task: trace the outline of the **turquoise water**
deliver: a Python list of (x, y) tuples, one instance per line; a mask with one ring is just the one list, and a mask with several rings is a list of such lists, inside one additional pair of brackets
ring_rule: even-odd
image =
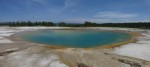
[(84, 30), (47, 30), (43, 31), (37, 32), (25, 34), (22, 36), (24, 39), (32, 42), (46, 44), (56, 46), (65, 46), (69, 47), (82, 48), (97, 47), (95, 46), (108, 45), (110, 44), (122, 42), (128, 40), (130, 37), (130, 35), (125, 33), (112, 31), (100, 31)]

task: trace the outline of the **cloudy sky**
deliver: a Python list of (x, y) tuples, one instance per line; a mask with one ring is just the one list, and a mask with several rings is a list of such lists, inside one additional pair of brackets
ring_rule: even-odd
[(56, 22), (63, 21), (73, 23), (80, 23), (85, 21), (85, 20), (99, 23), (106, 22), (120, 22), (139, 21), (149, 21), (150, 19), (150, 0), (0, 0), (0, 20), (1, 22), (6, 21), (52, 21)]

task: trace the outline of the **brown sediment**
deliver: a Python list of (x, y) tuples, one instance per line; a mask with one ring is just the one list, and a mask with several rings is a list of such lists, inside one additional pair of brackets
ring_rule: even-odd
[(60, 59), (59, 57), (60, 61), (61, 61), (65, 64), (70, 67), (75, 67), (75, 64), (72, 63), (65, 59), (60, 55), (59, 54)]
[(52, 49), (66, 49), (67, 47), (60, 46), (56, 46), (46, 45), (41, 46), (44, 47)]

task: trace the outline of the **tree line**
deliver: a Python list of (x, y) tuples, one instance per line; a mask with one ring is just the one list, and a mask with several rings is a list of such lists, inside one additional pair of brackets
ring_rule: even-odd
[(22, 21), (24, 22), (9, 22), (9, 24), (7, 24), (11, 27), (16, 26), (53, 26), (56, 25), (52, 22), (48, 22), (44, 21), (40, 22), (35, 21), (37, 22), (26, 21), (28, 22)]
[(38, 21), (34, 22), (28, 21), (27, 22), (23, 21), (24, 22), (8, 22), (0, 23), (0, 26), (8, 26), (12, 27), (25, 26), (52, 26), (67, 27), (119, 27), (134, 28), (141, 28), (150, 29), (150, 22), (131, 22), (129, 23), (130, 22), (126, 23), (96, 23), (87, 21), (83, 22), (85, 23), (79, 24), (68, 23), (62, 22), (57, 23), (44, 21), (40, 22), (42, 21), (36, 22)]

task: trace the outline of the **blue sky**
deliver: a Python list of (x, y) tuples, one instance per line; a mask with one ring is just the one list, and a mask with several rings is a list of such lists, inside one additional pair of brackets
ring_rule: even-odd
[(117, 22), (142, 21), (149, 21), (150, 19), (150, 0), (0, 0), (0, 20), (1, 22), (6, 21), (52, 21), (57, 22), (61, 21), (73, 23), (80, 23), (85, 21), (87, 21), (85, 20), (99, 23), (110, 22)]

